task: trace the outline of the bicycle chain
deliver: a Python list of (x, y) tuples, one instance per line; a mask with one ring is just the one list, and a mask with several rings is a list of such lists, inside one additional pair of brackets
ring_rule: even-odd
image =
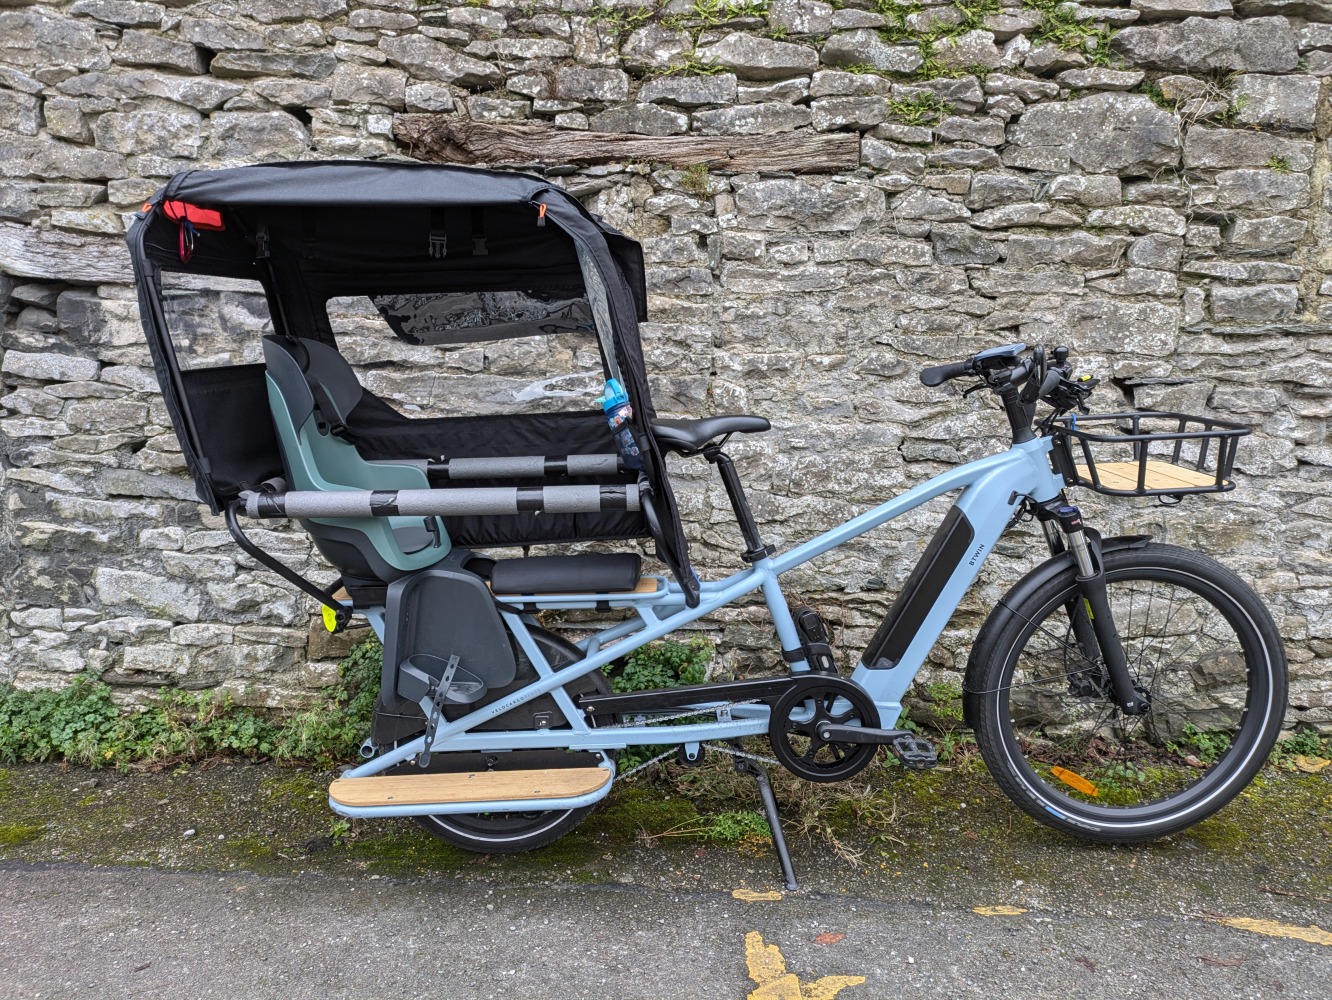
[[(727, 745), (710, 742), (701, 742), (700, 745), (706, 749), (767, 764), (781, 766), (776, 758), (752, 753)], [(677, 747), (673, 745), (670, 749), (640, 764), (618, 776), (618, 780), (627, 780), (649, 767), (677, 753)], [(653, 717), (652, 722), (661, 723), (703, 714), (698, 708), (670, 715)], [(730, 702), (704, 710), (715, 712), (723, 708), (728, 710), (743, 705), (762, 703), (763, 699), (755, 698), (742, 701)], [(596, 726), (596, 730), (607, 730), (635, 727), (644, 724), (636, 719), (625, 722)]]

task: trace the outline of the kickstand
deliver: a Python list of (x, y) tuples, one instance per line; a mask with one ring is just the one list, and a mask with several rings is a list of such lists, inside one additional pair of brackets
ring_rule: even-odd
[(734, 765), (737, 772), (753, 777), (757, 782), (765, 814), (771, 830), (772, 840), (780, 861), (787, 891), (795, 891), (799, 888), (781, 826), (777, 803), (766, 770), (756, 762), (740, 756), (734, 756)]

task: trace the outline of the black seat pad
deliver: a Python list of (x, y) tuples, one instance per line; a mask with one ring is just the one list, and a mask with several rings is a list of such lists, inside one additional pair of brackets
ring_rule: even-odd
[(698, 419), (661, 419), (651, 423), (651, 430), (659, 445), (665, 450), (689, 454), (701, 450), (710, 440), (730, 434), (763, 432), (770, 429), (770, 422), (765, 418), (749, 415), (723, 415)]
[(594, 593), (633, 591), (638, 585), (641, 563), (640, 555), (631, 553), (585, 554), (565, 556), (544, 556), (497, 560), (490, 571), (491, 589), (494, 594)]

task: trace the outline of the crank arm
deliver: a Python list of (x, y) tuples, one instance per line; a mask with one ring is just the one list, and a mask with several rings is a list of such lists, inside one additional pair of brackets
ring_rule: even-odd
[(825, 742), (842, 743), (888, 745), (904, 737), (914, 737), (916, 734), (903, 730), (889, 730), (865, 727), (829, 724), (818, 727), (817, 736)]

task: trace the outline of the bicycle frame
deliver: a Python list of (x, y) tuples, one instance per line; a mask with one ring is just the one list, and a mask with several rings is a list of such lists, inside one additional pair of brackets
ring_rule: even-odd
[[(896, 659), (857, 664), (851, 678), (875, 701), (883, 727), (894, 725), (902, 710), (901, 699), (1024, 497), (1048, 501), (1065, 486), (1050, 464), (1051, 438), (1039, 437), (944, 473), (788, 551), (756, 560), (749, 568), (717, 582), (703, 582), (700, 605), (690, 609), (678, 584), (665, 584), (654, 592), (523, 597), (523, 606), (538, 609), (628, 608), (635, 617), (593, 635), (581, 644), (586, 657), (557, 671), (553, 669), (530, 634), (528, 615), (504, 611), (502, 616), (537, 673), (537, 680), (452, 722), (440, 721), (430, 750), (434, 752), (526, 750), (548, 748), (597, 751), (647, 744), (686, 744), (766, 734), (769, 709), (763, 704), (698, 703), (699, 712), (718, 711), (716, 722), (653, 726), (644, 724), (601, 728), (590, 727), (563, 686), (754, 591), (761, 589), (783, 650), (800, 650), (800, 640), (779, 583), (779, 576), (948, 492), (961, 491), (890, 613), (894, 626), (879, 631), (901, 653)], [(571, 728), (472, 732), (473, 728), (546, 693), (553, 697)], [(347, 778), (378, 774), (426, 751), (424, 735), (384, 753), (347, 772)], [(384, 631), (383, 614), (376, 609), (367, 617), (382, 641)], [(394, 815), (406, 807), (379, 807), (372, 815)], [(810, 669), (802, 659), (790, 665), (794, 672)]]

